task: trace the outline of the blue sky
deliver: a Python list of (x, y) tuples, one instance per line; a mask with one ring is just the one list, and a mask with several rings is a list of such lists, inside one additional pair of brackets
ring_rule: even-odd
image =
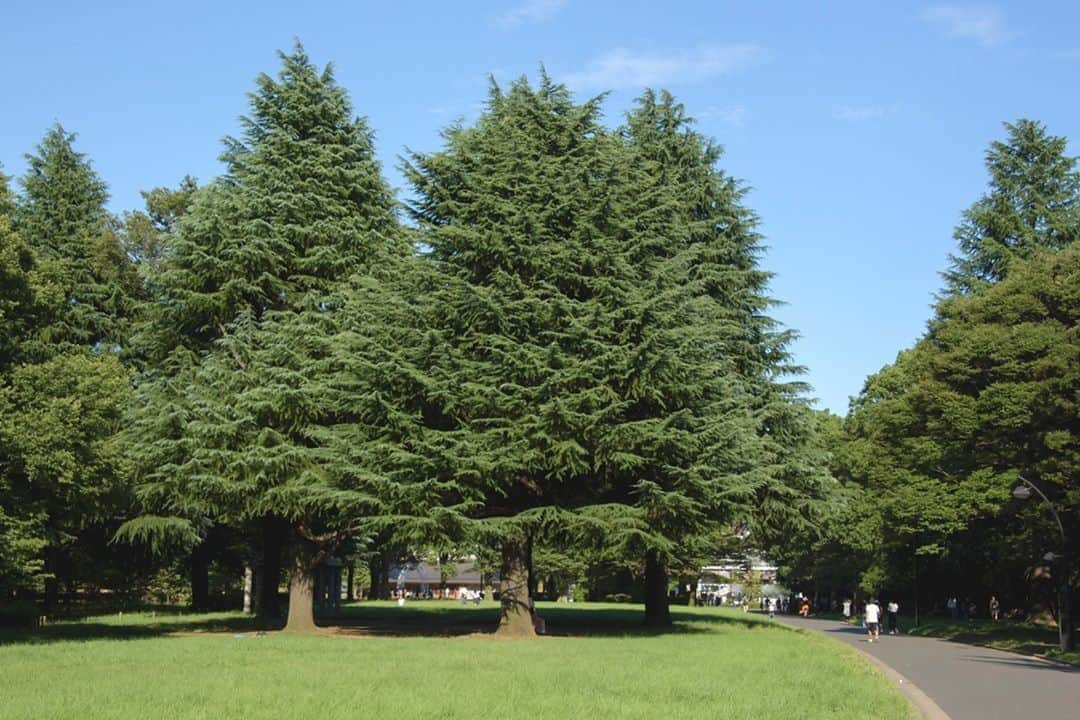
[(786, 303), (774, 315), (802, 334), (793, 350), (823, 407), (842, 413), (865, 379), (921, 335), (953, 243), (950, 235), (962, 212), (985, 189), (984, 153), (988, 142), (1002, 136), (1001, 122), (1026, 117), (1042, 120), (1054, 134), (1069, 136), (1073, 155), (1080, 141), (1080, 38), (1080, 3), (762, 2), (587, 2), (583, 0), (512, 0), (492, 3), (354, 2), (59, 2), (4, 2), (0, 14), (5, 104), (0, 114), (0, 161), (8, 175), (23, 173), (24, 156), (55, 120), (79, 135), (78, 144), (110, 186), (114, 211), (139, 207), (139, 189), (176, 184), (185, 173), (206, 181), (220, 172), (221, 137), (235, 133), (256, 73), (277, 71), (276, 51), (300, 37), (315, 62), (334, 61), (338, 78), (375, 131), (384, 169), (395, 187), (403, 184), (395, 166), (403, 148), (437, 149), (440, 128), (456, 118), (474, 119), (485, 96), (488, 73), (503, 82), (524, 73), (534, 78), (540, 63), (582, 96), (610, 90), (606, 120), (614, 125), (644, 85), (669, 88), (727, 150), (722, 166), (753, 189), (747, 201), (760, 214), (769, 249), (762, 264), (776, 274), (772, 294)]

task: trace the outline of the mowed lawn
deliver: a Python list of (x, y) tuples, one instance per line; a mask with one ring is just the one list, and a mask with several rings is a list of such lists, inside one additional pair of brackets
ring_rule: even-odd
[(332, 720), (369, 717), (422, 718), (659, 718), (663, 717), (908, 720), (911, 709), (885, 678), (851, 650), (825, 638), (790, 630), (756, 617), (715, 609), (676, 609), (674, 630), (655, 634), (640, 629), (641, 607), (593, 604), (539, 605), (553, 636), (527, 640), (498, 640), (487, 633), (498, 614), (493, 602), (476, 607), (431, 601), (411, 603), (402, 609), (387, 603), (361, 603), (347, 608), (323, 636), (256, 635), (240, 614), (106, 617), (52, 625), (37, 634), (0, 634), (0, 718), (127, 720), (142, 719), (270, 720), (291, 719)]

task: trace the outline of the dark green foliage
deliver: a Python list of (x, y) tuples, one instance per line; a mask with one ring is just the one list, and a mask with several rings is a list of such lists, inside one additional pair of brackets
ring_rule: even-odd
[(138, 279), (128, 258), (123, 251), (112, 219), (104, 207), (108, 197), (105, 184), (93, 170), (83, 154), (73, 149), (74, 137), (57, 124), (48, 131), (37, 149), (38, 155), (27, 155), (28, 169), (22, 181), (23, 193), (16, 201), (15, 228), (37, 256), (42, 276), (57, 289), (57, 304), (52, 308), (53, 318), (41, 330), (37, 351), (44, 358), (66, 346), (75, 345), (110, 352), (123, 347), (129, 320), (139, 288)]
[(446, 148), (431, 155), (413, 154), (405, 169), (418, 197), (412, 208), (434, 268), (445, 277), (430, 303), (432, 377), (441, 384), (437, 418), (458, 440), (452, 471), (456, 479), (485, 493), (485, 515), (510, 517), (528, 509), (560, 503), (570, 508), (588, 501), (592, 454), (586, 443), (591, 415), (606, 404), (600, 343), (594, 332), (604, 310), (597, 297), (610, 290), (612, 270), (604, 245), (613, 234), (603, 209), (616, 191), (609, 135), (599, 126), (597, 102), (575, 105), (566, 90), (545, 77), (536, 91), (520, 80), (505, 93), (492, 87), (487, 111), (474, 128), (452, 127), (445, 132)]
[(1080, 305), (1080, 254), (1075, 244), (1057, 253), (1046, 250), (1012, 264), (1009, 277), (975, 295), (944, 299), (926, 336), (893, 364), (869, 379), (846, 424), (847, 438), (833, 439), (839, 470), (859, 487), (848, 520), (830, 530), (829, 537), (861, 577), (861, 585), (868, 591), (914, 583), (917, 562), (928, 577), (922, 581), (943, 596), (984, 588), (1011, 604), (1031, 604), (1040, 598), (1021, 582), (1026, 569), (1059, 544), (1044, 508), (1035, 503), (1019, 507), (1009, 496), (1019, 474), (1037, 482), (1055, 501), (1077, 552), (1075, 518), (1080, 497), (1075, 478), (1079, 456), (1074, 429), (1080, 420), (1075, 401), (1080, 388), (1080, 350), (1075, 335)]
[(1080, 173), (1077, 169), (1077, 158), (1066, 156), (1067, 138), (1049, 135), (1043, 124), (1023, 118), (1014, 124), (1005, 123), (1008, 140), (992, 142), (985, 158), (991, 181), (989, 192), (967, 210), (954, 235), (961, 254), (951, 257), (952, 267), (945, 275), (948, 292), (952, 294), (970, 293), (989, 283), (997, 282), (1007, 275), (1014, 259), (1029, 257), (1042, 248), (1060, 250), (1080, 237)]
[(34, 253), (15, 230), (11, 216), (13, 207), (6, 177), (0, 173), (0, 372), (4, 372), (10, 365), (24, 357), (29, 336), (42, 322), (48, 295), (47, 288), (43, 288), (37, 271)]
[[(386, 518), (406, 502), (392, 497), (366, 453), (364, 424), (387, 410), (373, 394), (381, 390), (369, 374), (381, 331), (364, 325), (389, 316), (387, 297), (370, 277), (402, 274), (407, 246), (396, 226), (393, 196), (381, 177), (366, 124), (353, 116), (350, 102), (329, 69), (319, 72), (299, 46), (282, 61), (279, 77), (259, 76), (242, 139), (226, 141), (227, 176), (197, 191), (151, 278), (153, 304), (140, 331), (140, 348), (149, 362), (132, 414), (133, 454), (140, 471), (140, 494), (151, 515), (124, 528), (127, 535), (165, 531), (179, 538), (187, 532), (184, 522), (161, 522), (160, 515), (197, 523), (206, 518), (235, 525), (259, 518), (284, 518), (296, 534), (294, 581), (303, 580), (322, 559), (374, 514)], [(348, 453), (359, 453), (366, 461), (354, 465)], [(374, 309), (356, 305), (374, 300)]]
[[(379, 253), (406, 249), (395, 230), (394, 201), (375, 160), (371, 133), (362, 119), (355, 118), (346, 92), (336, 84), (330, 67), (320, 72), (299, 46), (289, 55), (281, 54), (282, 68), (277, 79), (260, 74), (256, 91), (250, 95), (251, 114), (241, 120), (245, 131), (239, 139), (228, 139), (222, 158), (227, 167), (226, 175), (195, 194), (172, 242), (168, 260), (153, 279), (156, 309), (145, 342), (147, 352), (159, 359), (178, 346), (204, 353), (234, 319), (249, 311), (257, 320), (265, 311), (303, 307), (308, 293), (325, 293), (332, 283), (349, 276)], [(176, 212), (167, 206), (151, 212)]]
[(1008, 141), (992, 143), (987, 158), (991, 190), (968, 210), (955, 235), (961, 252), (952, 259), (946, 296), (940, 300), (925, 336), (868, 380), (841, 429), (835, 426), (823, 436), (832, 455), (831, 470), (841, 485), (820, 537), (803, 536), (784, 561), (800, 576), (828, 583), (834, 590), (902, 593), (911, 609), (919, 599), (922, 610), (945, 597), (986, 593), (975, 598), (981, 607), (992, 593), (1006, 605), (1030, 607), (1054, 597), (1041, 597), (1039, 558), (1059, 545), (1045, 509), (1034, 502), (1020, 507), (1009, 495), (1020, 474), (1040, 484), (1058, 506), (1076, 553), (1077, 459), (1076, 436), (1080, 357), (1076, 334), (1080, 272), (1075, 240), (1080, 229), (1080, 180), (1075, 159), (1065, 156), (1066, 139), (1050, 136), (1040, 123), (1023, 120), (1007, 125)]
[(177, 232), (180, 219), (188, 213), (197, 189), (197, 182), (187, 175), (176, 190), (160, 187), (141, 193), (145, 203), (145, 210), (128, 213), (124, 215), (122, 241), (125, 252), (144, 274), (158, 265), (170, 251), (172, 242)]
[[(15, 202), (16, 228), (7, 214), (0, 214), (0, 320), (3, 324), (0, 360), (0, 542), (3, 546), (0, 585), (3, 590), (32, 591), (47, 587), (47, 605), (52, 606), (60, 577), (71, 580), (73, 569), (72, 545), (84, 530), (113, 516), (125, 506), (126, 465), (116, 443), (121, 404), (128, 393), (130, 377), (111, 351), (121, 345), (131, 300), (127, 265), (110, 230), (104, 209), (105, 189), (82, 156), (71, 149), (72, 137), (56, 127), (46, 135), (24, 181), (25, 194)], [(0, 194), (4, 210), (13, 211), (5, 183)]]
[(799, 386), (782, 384), (787, 336), (766, 316), (768, 275), (757, 268), (758, 241), (753, 214), (741, 205), (742, 189), (715, 167), (720, 149), (690, 130), (688, 118), (670, 96), (645, 95), (622, 134), (600, 127), (596, 99), (576, 106), (566, 90), (544, 76), (535, 90), (522, 79), (504, 92), (493, 86), (486, 112), (473, 128), (450, 127), (441, 153), (413, 155), (404, 168), (419, 198), (412, 207), (433, 267), (447, 278), (433, 297), (431, 375), (444, 387), (438, 412), (461, 449), (453, 453), (451, 474), (483, 494), (485, 523), (501, 529), (505, 545), (525, 547), (538, 522), (641, 558), (646, 552), (668, 560), (691, 554), (692, 540), (712, 527), (766, 509), (760, 527), (792, 514), (814, 496), (821, 473), (798, 447), (811, 431), (793, 400)]
[(791, 337), (768, 316), (767, 273), (758, 266), (760, 250), (755, 215), (743, 205), (744, 189), (718, 167), (721, 148), (692, 130), (692, 121), (670, 95), (647, 92), (629, 115), (626, 130), (635, 177), (631, 229), (626, 247), (636, 292), (622, 301), (625, 326), (635, 331), (618, 339), (630, 363), (615, 377), (634, 378), (638, 387), (626, 386), (617, 390), (624, 399), (622, 422), (641, 438), (628, 453), (637, 462), (622, 473), (633, 504), (644, 509), (648, 527), (655, 536), (645, 547), (675, 568), (713, 552), (708, 538), (720, 523), (737, 523), (750, 530), (759, 546), (807, 520), (821, 493), (824, 454), (813, 444), (814, 422), (799, 395), (804, 386), (786, 379), (801, 370), (790, 365), (785, 348)]
[(13, 576), (0, 577), (0, 584), (31, 589), (40, 588), (42, 567), (54, 583), (60, 562), (67, 566), (72, 543), (83, 529), (108, 518), (125, 505), (127, 475), (122, 450), (115, 437), (120, 428), (120, 407), (129, 391), (130, 376), (115, 357), (66, 352), (40, 364), (22, 365), (11, 371), (0, 388), (0, 447), (4, 450), (0, 471), (0, 525), (19, 536), (13, 551), (23, 550), (24, 559)]

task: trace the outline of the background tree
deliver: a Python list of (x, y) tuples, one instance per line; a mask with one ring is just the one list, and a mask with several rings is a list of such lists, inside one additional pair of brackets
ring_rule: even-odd
[[(126, 331), (138, 282), (122, 250), (106, 207), (107, 191), (85, 157), (72, 148), (74, 137), (57, 126), (47, 132), (35, 155), (27, 155), (28, 169), (13, 207), (14, 231), (6, 215), (2, 220), (6, 275), (12, 274), (3, 294), (13, 294), (10, 322), (5, 322), (4, 352), (7, 356), (2, 387), (4, 417), (0, 425), (0, 465), (10, 527), (34, 528), (42, 554), (33, 562), (42, 564), (47, 613), (56, 609), (62, 582), (73, 591), (86, 573), (81, 565), (105, 554), (104, 541), (96, 543), (101, 527), (127, 508), (127, 468), (114, 438), (120, 427), (120, 406), (128, 392), (129, 376), (118, 357), (126, 341)], [(11, 206), (5, 189), (4, 206)]]
[(992, 142), (986, 156), (986, 165), (990, 176), (989, 191), (965, 212), (963, 220), (954, 233), (961, 254), (951, 256), (951, 268), (944, 274), (949, 294), (971, 293), (988, 283), (997, 282), (1006, 276), (1014, 259), (1028, 257), (1041, 248), (1058, 250), (1075, 241), (1080, 233), (1080, 173), (1077, 169), (1077, 158), (1066, 156), (1067, 138), (1049, 135), (1043, 123), (1022, 118), (1015, 123), (1005, 123), (1007, 140)]
[(20, 235), (36, 254), (43, 274), (63, 293), (63, 302), (54, 307), (54, 317), (42, 330), (38, 352), (45, 358), (70, 345), (109, 351), (123, 347), (127, 337), (128, 325), (140, 287), (134, 268), (122, 249), (114, 220), (106, 210), (108, 195), (105, 183), (97, 175), (84, 155), (74, 149), (75, 136), (56, 124), (46, 134), (34, 155), (26, 155), (28, 167), (22, 182), (23, 192), (16, 200), (15, 223)]
[(1019, 473), (1040, 483), (1069, 518), (1076, 501), (1075, 399), (1077, 378), (1076, 293), (1077, 178), (1074, 159), (1064, 156), (1065, 140), (1048, 136), (1040, 124), (1023, 121), (1009, 127), (1009, 143), (994, 143), (988, 155), (992, 191), (968, 211), (957, 235), (963, 255), (953, 258), (949, 294), (940, 300), (924, 337), (866, 383), (847, 420), (839, 465), (866, 496), (867, 526), (876, 535), (875, 552), (857, 560), (864, 588), (906, 593), (917, 608), (950, 596), (973, 600), (981, 608), (992, 593), (1008, 604), (1030, 607), (1054, 597), (1040, 598), (1041, 588), (1024, 580), (1047, 550), (1040, 507), (1018, 507), (1009, 496)]
[(198, 187), (195, 179), (190, 176), (185, 176), (176, 190), (160, 187), (141, 192), (146, 209), (125, 214), (123, 220), (122, 243), (127, 255), (145, 274), (162, 260), (170, 250), (171, 242), (178, 231), (179, 221), (188, 213)]

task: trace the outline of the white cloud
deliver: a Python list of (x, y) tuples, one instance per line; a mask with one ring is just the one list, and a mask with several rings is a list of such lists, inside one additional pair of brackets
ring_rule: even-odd
[(709, 106), (702, 112), (696, 114), (697, 119), (704, 121), (711, 120), (717, 121), (718, 123), (736, 128), (741, 128), (745, 126), (748, 116), (747, 108), (741, 104), (721, 107), (715, 106)]
[(567, 4), (567, 0), (528, 0), (511, 8), (491, 21), (495, 27), (504, 30), (512, 30), (522, 25), (550, 20)]
[(926, 8), (920, 14), (921, 19), (937, 28), (948, 36), (974, 40), (984, 47), (993, 47), (1006, 43), (1014, 34), (1007, 29), (1004, 15), (999, 9), (986, 6), (948, 5), (938, 5)]
[(685, 51), (669, 55), (651, 54), (638, 54), (621, 47), (589, 62), (583, 71), (568, 74), (563, 77), (564, 83), (575, 89), (588, 89), (611, 90), (697, 82), (743, 69), (762, 58), (765, 52), (759, 47), (751, 44), (709, 45), (694, 51)]
[(884, 117), (890, 110), (881, 106), (860, 106), (844, 105), (833, 108), (833, 119), (849, 122), (861, 122)]

